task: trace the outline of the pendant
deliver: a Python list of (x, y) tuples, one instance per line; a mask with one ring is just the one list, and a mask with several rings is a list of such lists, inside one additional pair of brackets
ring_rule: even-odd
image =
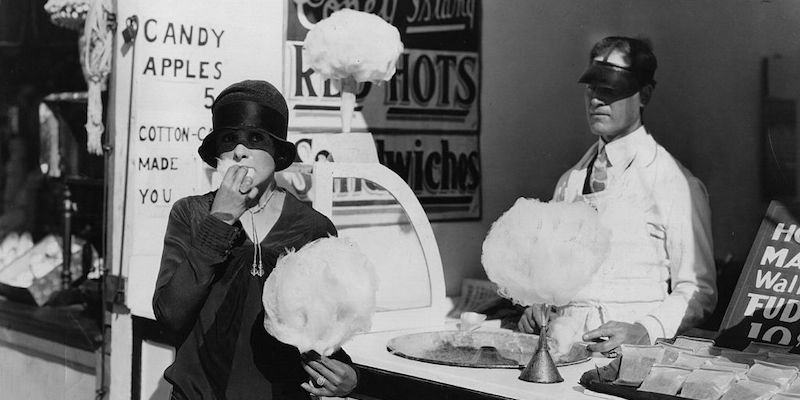
[(261, 277), (264, 275), (264, 271), (263, 266), (259, 261), (258, 263), (254, 262), (252, 265), (251, 270), (250, 272), (252, 276), (256, 276)]

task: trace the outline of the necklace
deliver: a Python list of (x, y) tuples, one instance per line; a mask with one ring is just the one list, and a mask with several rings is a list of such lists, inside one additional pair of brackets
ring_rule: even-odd
[(255, 214), (261, 212), (266, 206), (278, 190), (274, 182), (266, 189), (270, 191), (263, 203), (259, 202), (258, 206), (248, 210), (251, 214)]
[(278, 190), (274, 185), (270, 185), (271, 189), (264, 202), (258, 206), (255, 211), (252, 209), (248, 210), (251, 216), (251, 224), (253, 235), (253, 239), (254, 251), (252, 267), (250, 272), (252, 276), (256, 276), (261, 277), (265, 274), (262, 261), (262, 253), (255, 222), (254, 215), (262, 211), (267, 205)]

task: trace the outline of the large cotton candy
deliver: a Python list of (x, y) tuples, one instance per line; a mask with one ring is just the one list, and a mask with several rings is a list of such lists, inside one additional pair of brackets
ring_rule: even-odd
[(483, 244), (482, 263), (490, 280), (498, 284), (500, 294), (522, 305), (538, 304), (565, 305), (587, 284), (607, 254), (609, 231), (600, 225), (596, 210), (582, 202), (569, 203), (559, 202), (544, 203), (534, 199), (519, 198), (512, 207), (494, 222)]
[(348, 9), (341, 9), (319, 22), (307, 33), (304, 44), (309, 65), (326, 79), (343, 79), (351, 76), (358, 82), (371, 82), (376, 83), (392, 78), (397, 60), (404, 49), (398, 30), (393, 26), (374, 14)]
[(330, 237), (315, 240), (297, 251), (292, 251), (278, 259), (276, 266), (265, 282), (262, 299), (265, 311), (264, 326), (270, 334), (282, 342), (295, 346), (302, 353), (313, 350), (322, 355), (330, 355), (355, 334), (369, 331), (376, 301), (377, 277), (373, 266), (354, 243), (342, 238)]

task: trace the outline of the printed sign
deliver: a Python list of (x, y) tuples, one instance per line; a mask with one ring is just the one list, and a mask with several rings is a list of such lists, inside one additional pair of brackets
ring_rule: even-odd
[(739, 279), (730, 304), (723, 320), (717, 343), (726, 347), (742, 349), (751, 341), (793, 346), (797, 346), (800, 333), (800, 265), (800, 225), (792, 213), (781, 203), (772, 201), (762, 222)]
[[(302, 201), (313, 202), (310, 163), (323, 161), (338, 162), (342, 161), (373, 162), (373, 159), (362, 160), (350, 154), (377, 154), (377, 161), (391, 169), (407, 182), (428, 215), (445, 215), (451, 218), (467, 218), (479, 214), (479, 198), (476, 194), (480, 183), (480, 159), (473, 143), (476, 138), (468, 133), (463, 134), (419, 131), (414, 133), (369, 135), (357, 133), (343, 134), (290, 134), (288, 138), (297, 144), (299, 160), (305, 165), (296, 164), (291, 168), (276, 174), (279, 184), (290, 190)], [(398, 217), (405, 218), (393, 197), (371, 182), (353, 178), (343, 179), (336, 178), (334, 186), (334, 221), (338, 225), (362, 224), (361, 219), (368, 218), (396, 221)], [(352, 148), (356, 144), (364, 142), (365, 138), (369, 138), (370, 144)], [(346, 136), (359, 137), (358, 141), (341, 140)]]
[(284, 49), (284, 90), (290, 110), (290, 129), (305, 132), (337, 132), (341, 129), (340, 108), (340, 94), (335, 83), (324, 79), (307, 65), (302, 43), (308, 31), (318, 21), (345, 7), (375, 14), (398, 28), (405, 49), (397, 63), (397, 69), (393, 79), (380, 84), (362, 83), (357, 89), (355, 114), (352, 123), (353, 131), (371, 131), (375, 137), (379, 161), (404, 178), (416, 193), (430, 220), (480, 219), (479, 109), (480, 89), (480, 3), (476, 0), (442, 2), (430, 0), (409, 1), (389, 0), (344, 2), (333, 0), (288, 0), (286, 41)]

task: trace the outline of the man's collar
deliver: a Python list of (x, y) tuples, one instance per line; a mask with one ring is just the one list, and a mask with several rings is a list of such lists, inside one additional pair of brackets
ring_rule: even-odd
[(640, 158), (640, 161), (647, 163), (653, 158), (655, 149), (654, 142), (651, 136), (649, 135), (644, 126), (641, 126), (625, 136), (605, 144), (601, 137), (598, 141), (598, 152), (605, 148), (607, 156), (612, 166), (622, 166), (622, 168), (627, 168), (635, 158)]

